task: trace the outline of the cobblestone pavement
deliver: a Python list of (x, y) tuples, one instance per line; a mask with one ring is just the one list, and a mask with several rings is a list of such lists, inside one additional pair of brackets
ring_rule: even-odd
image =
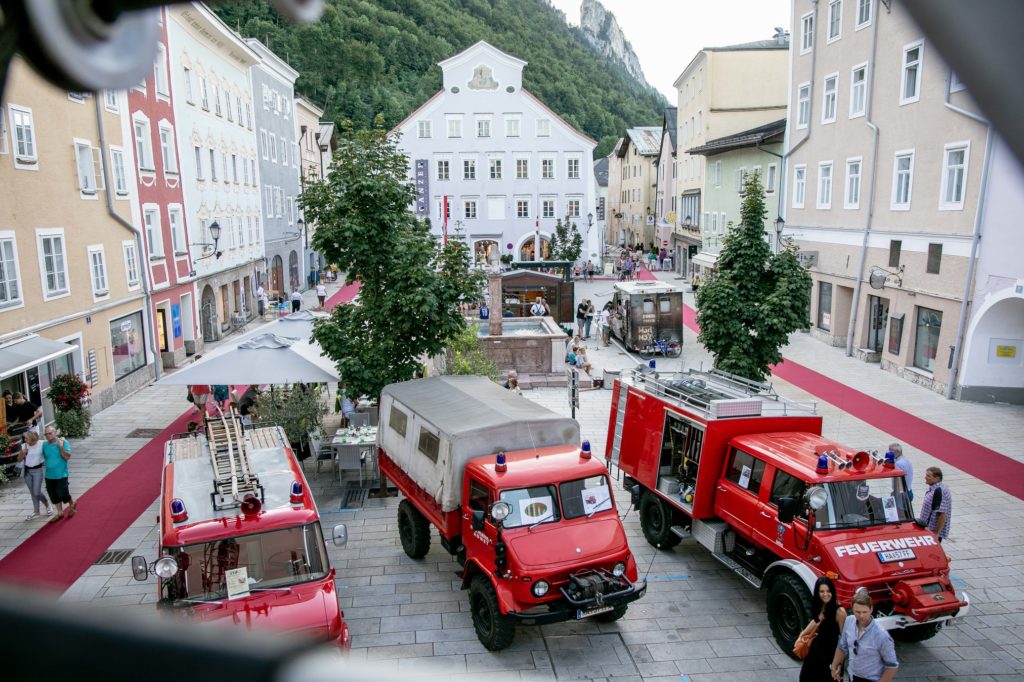
[[(765, 618), (765, 596), (716, 561), (691, 539), (668, 552), (648, 546), (617, 482), (619, 510), (640, 569), (649, 580), (649, 592), (616, 624), (589, 622), (518, 628), (513, 646), (501, 653), (486, 652), (476, 639), (454, 563), (433, 533), (431, 551), (423, 560), (413, 561), (401, 551), (395, 521), (398, 498), (370, 499), (355, 509), (342, 509), (344, 488), (328, 473), (315, 474), (309, 462), (307, 472), (327, 530), (336, 523), (347, 523), (351, 538), (346, 548), (329, 548), (343, 606), (354, 637), (351, 657), (395, 674), (430, 673), (450, 679), (529, 680), (615, 679), (619, 680), (796, 680), (798, 665), (776, 647)], [(899, 645), (900, 679), (1024, 680), (1024, 502), (958, 471), (931, 456), (910, 448), (916, 471), (941, 463), (955, 495), (956, 517), (951, 539), (942, 546), (952, 558), (954, 583), (972, 595), (972, 615), (924, 643)], [(888, 401), (916, 415), (1019, 460), (1024, 434), (1024, 409), (951, 402), (797, 333), (786, 350), (786, 357)], [(122, 441), (124, 434), (140, 425), (159, 427), (171, 421), (166, 405), (184, 405), (179, 387), (150, 387), (98, 415), (94, 426), (104, 448), (90, 438), (77, 452), (72, 471), (80, 491), (136, 449), (144, 441)], [(135, 583), (127, 563), (116, 566), (92, 566), (61, 598), (67, 601), (88, 602), (91, 607), (153, 611), (155, 582)], [(893, 438), (831, 405), (819, 403), (827, 437), (859, 446), (884, 447)], [(29, 500), (20, 481), (0, 487), (0, 539), (6, 551), (39, 525), (23, 521)], [(582, 391), (578, 418), (598, 457), (604, 455), (611, 391)], [(112, 546), (153, 558), (157, 544), (156, 501)], [(710, 359), (689, 331), (682, 360), (658, 360), (660, 370), (684, 366), (710, 367)], [(634, 359), (614, 347), (603, 349), (591, 340), (592, 363), (613, 371), (634, 365)], [(569, 412), (565, 389), (535, 389), (524, 395), (565, 415)], [(606, 298), (612, 283), (577, 284), (578, 296), (594, 298), (595, 306)], [(786, 382), (774, 381), (777, 391), (787, 397), (809, 401), (815, 398)]]

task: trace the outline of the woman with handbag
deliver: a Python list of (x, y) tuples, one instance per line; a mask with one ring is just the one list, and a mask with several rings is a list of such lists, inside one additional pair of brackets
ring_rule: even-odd
[(828, 682), (832, 680), (831, 665), (839, 639), (847, 614), (844, 608), (838, 605), (834, 583), (827, 577), (823, 576), (815, 583), (811, 611), (813, 618), (797, 639), (794, 654), (804, 659), (799, 678), (801, 682)]

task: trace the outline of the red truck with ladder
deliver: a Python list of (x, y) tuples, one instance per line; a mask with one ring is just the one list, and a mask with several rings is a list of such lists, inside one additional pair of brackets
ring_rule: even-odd
[[(145, 581), (151, 572), (158, 577), (159, 607), (202, 622), (218, 622), (241, 627), (285, 631), (330, 643), (348, 651), (350, 641), (320, 525), (320, 517), (301, 467), (281, 427), (244, 428), (235, 412), (205, 418), (205, 433), (183, 434), (166, 442), (161, 492), (159, 557), (150, 567), (142, 556), (132, 558), (134, 578)], [(333, 544), (343, 546), (348, 538), (345, 525), (333, 527)]]
[(951, 584), (949, 562), (934, 534), (916, 524), (902, 471), (894, 468), (892, 458), (844, 446), (821, 436), (823, 424), (814, 404), (790, 401), (777, 396), (769, 386), (715, 370), (663, 376), (647, 368), (626, 373), (614, 383), (606, 455), (616, 461), (639, 515), (643, 533), (649, 544), (667, 550), (690, 536), (753, 586), (766, 588), (768, 618), (774, 637), (783, 651), (790, 652), (799, 633), (811, 619), (811, 592), (818, 577), (826, 575), (834, 579), (839, 603), (849, 608), (856, 590), (866, 588), (874, 600), (876, 621), (900, 640), (920, 641), (934, 636), (943, 625), (969, 611), (968, 595), (957, 596)]
[(609, 623), (624, 616), (629, 603), (643, 596), (647, 583), (639, 578), (615, 504), (605, 463), (591, 457), (589, 443), (580, 444), (578, 424), (478, 376), (441, 376), (387, 385), (381, 393), (378, 459), (381, 475), (394, 482), (404, 496), (398, 507), (398, 529), (403, 550), (416, 560), (429, 553), (431, 524), (437, 529), (442, 547), (462, 565), (462, 588), (468, 590), (472, 620), (479, 639), (490, 650), (502, 650), (513, 641), (515, 624), (541, 624), (592, 618)]

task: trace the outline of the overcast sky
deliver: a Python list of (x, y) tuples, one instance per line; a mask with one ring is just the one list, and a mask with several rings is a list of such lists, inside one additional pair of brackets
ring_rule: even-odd
[[(600, 0), (604, 7), (614, 14), (624, 34), (638, 57), (647, 81), (666, 96), (672, 104), (676, 104), (676, 92), (672, 84), (696, 53), (704, 47), (719, 46), (772, 38), (776, 25), (790, 30), (790, 1), (785, 0)], [(570, 24), (579, 25), (581, 0), (550, 0), (551, 4), (565, 13)]]

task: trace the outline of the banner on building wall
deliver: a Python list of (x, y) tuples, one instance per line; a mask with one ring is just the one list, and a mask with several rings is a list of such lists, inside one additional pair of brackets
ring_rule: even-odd
[(416, 204), (415, 213), (418, 218), (425, 218), (429, 216), (429, 181), (428, 160), (425, 159), (415, 160), (415, 174)]
[(182, 337), (182, 325), (181, 306), (178, 302), (171, 305), (171, 312), (173, 336), (174, 338), (178, 338)]
[(597, 220), (601, 221), (605, 220), (605, 201), (606, 201), (604, 197), (599, 197), (597, 207)]

